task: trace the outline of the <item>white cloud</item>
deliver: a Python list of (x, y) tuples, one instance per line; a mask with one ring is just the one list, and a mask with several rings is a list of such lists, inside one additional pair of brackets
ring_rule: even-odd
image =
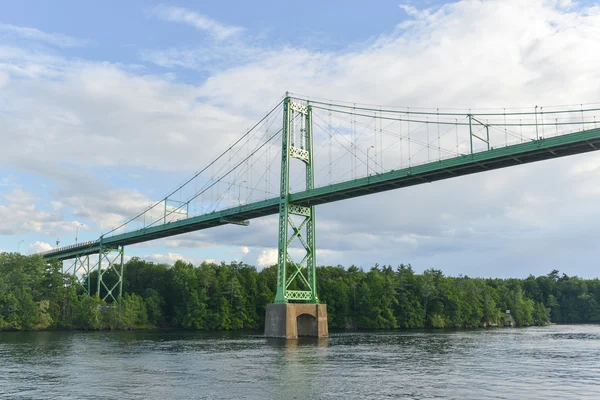
[(181, 260), (186, 260), (184, 256), (180, 254), (170, 252), (166, 254), (159, 254), (159, 253), (147, 255), (142, 257), (145, 260), (157, 263), (163, 263), (171, 265), (175, 263), (176, 261)]
[(0, 24), (0, 36), (7, 38), (14, 37), (43, 42), (60, 47), (76, 47), (85, 45), (86, 41), (74, 38), (63, 34), (55, 33), (47, 33), (35, 28), (18, 26), (7, 24)]
[[(46, 162), (55, 163), (57, 158), (67, 159), (72, 163), (84, 165), (135, 165), (153, 168), (170, 169), (199, 169), (198, 158), (214, 157), (215, 153), (234, 141), (253, 120), (221, 107), (198, 101), (198, 88), (192, 85), (178, 84), (157, 76), (140, 75), (111, 64), (75, 63), (67, 66), (57, 65), (56, 74), (47, 79), (43, 73), (28, 75), (31, 80), (10, 80), (0, 95), (0, 104), (6, 101), (8, 113), (0, 115), (5, 131), (12, 134), (4, 135), (0, 155), (5, 161), (26, 165)], [(45, 64), (25, 58), (9, 63), (20, 67), (18, 72), (44, 69)], [(219, 140), (206, 141), (203, 135), (218, 137)], [(0, 50), (0, 72), (3, 68), (2, 55)], [(27, 154), (22, 151), (23, 143), (27, 143)], [(54, 100), (50, 103), (46, 102), (47, 97)], [(105, 119), (99, 115), (111, 115)]]
[(266, 249), (262, 250), (257, 259), (257, 265), (260, 267), (268, 267), (272, 265), (277, 264), (278, 254), (278, 250), (273, 248), (269, 248), (271, 249)]
[(52, 248), (54, 247), (47, 243), (39, 241), (37, 241), (29, 245), (29, 253), (31, 254), (35, 254), (51, 250), (54, 249)]
[(199, 30), (207, 33), (217, 40), (224, 40), (240, 34), (244, 30), (242, 27), (226, 25), (208, 17), (193, 11), (184, 8), (164, 5), (158, 5), (152, 9), (152, 13), (158, 17), (166, 21), (182, 23), (190, 25)]
[(4, 204), (0, 204), (0, 235), (12, 235), (33, 232), (44, 234), (54, 235), (69, 230), (77, 223), (65, 221), (61, 215), (46, 211), (39, 208), (35, 203), (44, 203), (41, 199), (34, 197), (31, 193), (27, 192), (20, 188), (18, 188), (3, 194)]
[[(4, 204), (0, 204), (0, 234), (10, 235), (28, 233), (36, 233), (44, 235), (62, 236), (66, 233), (82, 232), (91, 228), (84, 220), (92, 221), (96, 228), (105, 231), (118, 225), (147, 207), (152, 202), (136, 190), (108, 188), (89, 176), (67, 173), (68, 178), (62, 177), (58, 174), (54, 176), (58, 185), (54, 193), (62, 202), (53, 201), (34, 196), (20, 187), (3, 194)], [(131, 226), (137, 228), (141, 227), (142, 221), (135, 223)], [(62, 242), (67, 244), (76, 237), (67, 235), (71, 239)], [(95, 189), (88, 184), (95, 182)]]
[(247, 246), (242, 246), (240, 249), (241, 253), (245, 255), (246, 254), (248, 254), (250, 250), (249, 249)]
[[(99, 192), (95, 195), (87, 193), (76, 194), (76, 192), (65, 198), (64, 203), (75, 217), (92, 221), (103, 231), (114, 228), (148, 208), (153, 202), (136, 190), (105, 188), (105, 191)], [(155, 210), (155, 212), (147, 214), (147, 223), (159, 219), (163, 210)], [(132, 224), (131, 228), (139, 229), (143, 227), (144, 221), (140, 220)], [(74, 189), (70, 188), (57, 191), (65, 193)], [(123, 233), (121, 230), (114, 233)]]
[[(274, 248), (266, 248), (261, 250), (257, 257), (256, 261), (256, 265), (260, 267), (268, 267), (278, 263), (278, 249)], [(293, 261), (298, 262), (304, 257), (306, 253), (304, 249), (302, 249), (295, 247), (288, 247), (289, 254)], [(325, 249), (317, 250), (317, 254), (327, 255), (333, 253), (329, 250)]]
[[(365, 103), (432, 107), (473, 108), (532, 105), (542, 101), (548, 104), (562, 104), (597, 100), (594, 91), (582, 81), (582, 76), (598, 79), (593, 66), (600, 60), (600, 54), (588, 51), (599, 46), (592, 38), (600, 34), (600, 10), (564, 13), (541, 1), (529, 2), (524, 6), (520, 1), (464, 1), (445, 5), (436, 11), (415, 15), (413, 27), (379, 37), (364, 48), (339, 54), (291, 48), (265, 54), (259, 61), (224, 70), (210, 77), (203, 87), (203, 94), (215, 100), (253, 103), (258, 98), (279, 96), (286, 89), (316, 97), (339, 99), (358, 99)], [(571, 83), (568, 100), (564, 97), (565, 93), (554, 86), (566, 81)], [(569, 61), (577, 58), (582, 59), (578, 64)]]

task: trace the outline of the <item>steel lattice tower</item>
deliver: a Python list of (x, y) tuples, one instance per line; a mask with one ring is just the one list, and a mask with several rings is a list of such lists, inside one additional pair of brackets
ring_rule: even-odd
[[(283, 103), (283, 116), (281, 177), (279, 207), (278, 261), (277, 290), (274, 302), (279, 304), (286, 303), (291, 300), (315, 304), (319, 303), (316, 290), (316, 257), (315, 234), (315, 212), (314, 205), (307, 206), (297, 205), (290, 202), (290, 161), (294, 158), (304, 162), (306, 171), (306, 191), (314, 189), (314, 169), (313, 146), (312, 111), (309, 103), (304, 104), (293, 101), (287, 95)], [(299, 263), (295, 262), (290, 255), (289, 247), (296, 239), (300, 242), (305, 251), (305, 255)], [(288, 289), (294, 282), (299, 288), (303, 286), (304, 290), (292, 290)], [(291, 216), (297, 216), (303, 219), (298, 225)], [(297, 136), (296, 128), (299, 128), (299, 143), (296, 142)]]

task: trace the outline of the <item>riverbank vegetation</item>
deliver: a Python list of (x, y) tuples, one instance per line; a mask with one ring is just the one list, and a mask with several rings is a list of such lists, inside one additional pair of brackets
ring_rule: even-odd
[[(156, 327), (202, 330), (263, 329), (266, 304), (272, 302), (276, 285), (276, 266), (259, 270), (243, 263), (220, 264), (203, 263), (197, 266), (178, 260), (173, 266), (152, 263), (133, 258), (124, 265), (123, 296), (118, 303), (103, 302), (96, 295), (92, 284), (92, 296), (87, 296), (73, 277), (62, 273), (60, 262), (47, 263), (38, 256), (24, 256), (14, 253), (0, 253), (0, 330), (83, 329), (142, 329)], [(579, 323), (600, 322), (600, 279), (582, 279), (553, 271), (547, 275), (522, 279), (490, 279), (445, 276), (440, 270), (431, 269), (417, 275), (409, 264), (396, 267), (376, 266), (367, 271), (356, 267), (326, 266), (317, 268), (320, 301), (327, 304), (330, 328), (378, 329), (413, 328), (458, 328), (503, 325), (509, 321), (518, 326), (542, 325), (549, 323)], [(107, 272), (103, 278), (116, 281), (116, 277)], [(96, 282), (96, 270), (90, 276), (91, 282)]]

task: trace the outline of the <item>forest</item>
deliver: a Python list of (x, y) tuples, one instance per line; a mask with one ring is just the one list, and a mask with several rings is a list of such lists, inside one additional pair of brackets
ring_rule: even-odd
[[(259, 271), (252, 266), (237, 262), (226, 264), (203, 263), (197, 266), (181, 261), (171, 265), (157, 264), (133, 258), (124, 265), (123, 297), (116, 302), (105, 302), (93, 293), (88, 297), (72, 275), (62, 274), (62, 265), (57, 262), (49, 263), (38, 256), (25, 256), (15, 253), (0, 253), (0, 330), (89, 330), (112, 329), (118, 330), (163, 328), (199, 330), (263, 330), (266, 304), (273, 301), (276, 284), (276, 265)], [(550, 323), (581, 323), (600, 322), (600, 279), (583, 279), (553, 270), (547, 275), (522, 279), (474, 278), (466, 276), (450, 277), (433, 268), (418, 275), (409, 264), (396, 267), (375, 265), (367, 271), (357, 267), (321, 266), (317, 270), (319, 301), (327, 304), (330, 329), (467, 328), (489, 326), (502, 326), (510, 320), (514, 326), (544, 325)], [(89, 277), (94, 283), (98, 272), (93, 271)], [(105, 275), (108, 280), (117, 278)]]

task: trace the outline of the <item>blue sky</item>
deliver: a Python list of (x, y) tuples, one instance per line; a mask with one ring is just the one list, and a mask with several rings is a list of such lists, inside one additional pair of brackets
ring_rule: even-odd
[[(134, 0), (126, 2), (112, 1), (97, 3), (74, 1), (61, 1), (58, 8), (55, 3), (35, 1), (12, 2), (3, 5), (3, 23), (36, 28), (46, 32), (56, 32), (85, 41), (86, 45), (68, 49), (67, 54), (91, 60), (121, 63), (142, 64), (144, 68), (157, 73), (165, 72), (164, 68), (140, 60), (140, 52), (155, 49), (174, 47), (191, 48), (202, 46), (212, 39), (209, 35), (204, 35), (183, 24), (175, 24), (162, 20), (155, 12), (157, 7), (176, 7), (199, 13), (224, 25), (243, 28), (243, 41), (266, 46), (299, 46), (316, 50), (341, 50), (353, 45), (358, 45), (384, 32), (392, 30), (396, 24), (406, 18), (406, 14), (398, 5), (398, 1), (380, 0), (376, 7), (362, 1), (307, 1), (297, 6), (285, 5), (277, 1), (263, 1), (253, 2), (231, 1), (209, 2), (183, 1), (171, 4), (159, 2)], [(179, 79), (193, 82), (206, 77), (189, 71), (179, 72)]]
[[(0, 250), (31, 253), (49, 248), (59, 238), (62, 245), (92, 239), (145, 208), (221, 152), (288, 91), (330, 99), (414, 107), (471, 108), (598, 103), (600, 11), (594, 2), (558, 0), (507, 0), (439, 2), (381, 2), (344, 1), (288, 3), (272, 1), (253, 2), (37, 1), (5, 2), (0, 9), (0, 223)], [(435, 266), (452, 275), (489, 276), (522, 276), (547, 273), (555, 268), (570, 274), (596, 276), (593, 239), (599, 232), (592, 221), (600, 215), (597, 186), (600, 164), (597, 154), (588, 155), (480, 175), (318, 207), (319, 264), (362, 265), (412, 263), (418, 271)], [(263, 267), (274, 261), (277, 236), (270, 219), (253, 221), (250, 229), (227, 227), (126, 248), (126, 254), (160, 262), (216, 260), (240, 260)]]

